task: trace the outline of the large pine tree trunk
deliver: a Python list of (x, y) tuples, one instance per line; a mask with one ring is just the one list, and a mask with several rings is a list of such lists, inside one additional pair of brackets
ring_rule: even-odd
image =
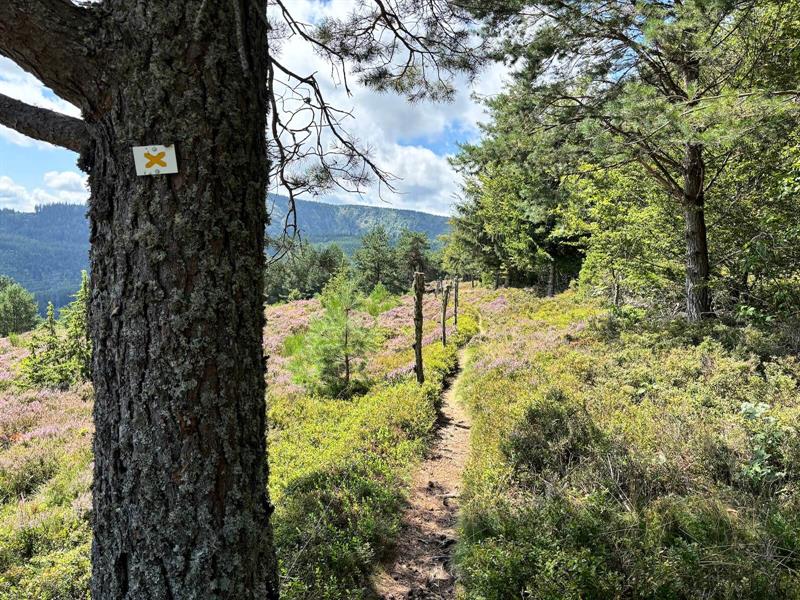
[[(265, 146), (266, 28), (256, 11), (264, 10), (264, 0), (185, 0), (181, 2), (113, 2), (112, 45), (120, 49), (105, 56), (114, 78), (108, 82), (108, 106), (98, 107), (98, 117), (87, 116), (95, 144), (86, 157), (92, 195), (90, 203), (92, 288), (90, 326), (94, 347), (95, 418), (94, 523), (92, 593), (94, 599), (259, 599), (277, 597), (266, 485), (265, 406), (262, 342), (263, 315), (262, 290), (267, 163)], [(177, 175), (136, 178), (130, 146), (176, 143), (180, 169)]]
[(711, 300), (709, 286), (710, 266), (704, 208), (705, 203), (704, 190), (705, 169), (702, 157), (702, 145), (691, 143), (686, 146), (684, 165), (684, 189), (683, 206), (685, 226), (686, 252), (686, 295), (687, 317), (689, 321), (697, 321), (712, 316)]
[[(686, 248), (686, 270), (685, 283), (687, 319), (694, 322), (712, 316), (710, 291), (709, 289), (710, 265), (705, 218), (705, 167), (702, 144), (689, 140), (685, 145), (683, 165), (683, 175), (684, 181), (682, 202), (684, 215)], [(694, 97), (700, 76), (700, 64), (696, 53), (689, 53), (684, 57), (683, 73), (687, 96), (687, 107), (691, 109), (697, 105), (698, 99)]]

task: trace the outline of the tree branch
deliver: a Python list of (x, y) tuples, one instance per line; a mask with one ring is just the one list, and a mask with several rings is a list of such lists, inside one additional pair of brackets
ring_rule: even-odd
[(0, 54), (4, 55), (35, 76), (62, 98), (86, 110), (90, 110), (98, 98), (101, 89), (98, 63), (93, 59), (89, 42), (99, 27), (99, 21), (92, 14), (93, 9), (76, 6), (68, 0), (1, 0), (0, 5)]
[(26, 136), (79, 152), (88, 144), (89, 138), (85, 123), (79, 119), (46, 109), (35, 107), (4, 95), (0, 93), (0, 123)]

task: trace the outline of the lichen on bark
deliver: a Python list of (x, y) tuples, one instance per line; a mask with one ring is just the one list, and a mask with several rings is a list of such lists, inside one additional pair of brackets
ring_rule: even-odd
[[(90, 200), (92, 292), (90, 326), (94, 343), (95, 414), (94, 525), (92, 594), (98, 599), (260, 599), (278, 597), (266, 485), (265, 397), (261, 337), (263, 325), (262, 279), (267, 165), (264, 133), (267, 47), (265, 26), (258, 12), (265, 2), (244, 2), (237, 18), (228, 0), (190, 0), (179, 3), (115, 3), (104, 33), (116, 50), (107, 54), (110, 85), (107, 110), (87, 124), (94, 143), (84, 162), (90, 166)], [(140, 177), (135, 176), (131, 145), (176, 144), (180, 173), (170, 176)]]

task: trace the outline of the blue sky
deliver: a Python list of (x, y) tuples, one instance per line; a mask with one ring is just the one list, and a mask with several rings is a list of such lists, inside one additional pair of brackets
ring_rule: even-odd
[(16, 144), (4, 138), (0, 138), (0, 175), (10, 176), (18, 183), (30, 189), (43, 186), (44, 180), (44, 173), (50, 171), (73, 171), (78, 172), (76, 165), (77, 155), (73, 152), (54, 147), (45, 147), (32, 145), (27, 147)]
[[(505, 71), (501, 66), (486, 71), (473, 85), (458, 79), (459, 92), (453, 102), (447, 104), (425, 103), (411, 105), (403, 99), (389, 94), (379, 94), (356, 85), (351, 96), (331, 81), (322, 83), (326, 96), (336, 107), (351, 110), (355, 117), (345, 124), (346, 128), (365, 145), (372, 149), (372, 154), (378, 164), (397, 178), (395, 185), (399, 193), (378, 195), (376, 189), (368, 189), (361, 195), (336, 192), (323, 199), (338, 203), (374, 204), (448, 214), (460, 190), (460, 179), (449, 166), (447, 157), (457, 151), (458, 143), (475, 139), (478, 134), (477, 123), (484, 118), (483, 107), (471, 97), (473, 93), (483, 96), (495, 94), (501, 89)], [(36, 204), (52, 202), (85, 202), (88, 193), (84, 187), (85, 178), (76, 167), (77, 157), (74, 153), (31, 140), (0, 126), (0, 207), (31, 211)], [(18, 69), (11, 61), (0, 57), (0, 92), (32, 104), (78, 116), (77, 109), (56, 97), (33, 77)], [(282, 46), (282, 60), (294, 70), (322, 73), (330, 70), (304, 42), (290, 38)], [(344, 16), (350, 11), (355, 0), (293, 0), (292, 8), (300, 19), (312, 20), (325, 16)]]

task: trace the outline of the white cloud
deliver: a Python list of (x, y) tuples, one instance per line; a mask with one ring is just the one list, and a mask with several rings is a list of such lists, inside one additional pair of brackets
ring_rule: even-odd
[(44, 174), (44, 182), (46, 186), (55, 190), (80, 193), (86, 194), (87, 184), (87, 176), (73, 171), (65, 171), (61, 172), (55, 171), (49, 171)]
[[(455, 83), (458, 93), (452, 103), (425, 102), (414, 104), (397, 95), (377, 93), (357, 84), (354, 77), (349, 78), (352, 95), (348, 96), (343, 86), (336, 86), (329, 76), (331, 66), (305, 42), (296, 37), (283, 42), (280, 52), (281, 60), (291, 69), (301, 74), (316, 73), (326, 98), (333, 106), (351, 112), (354, 118), (345, 121), (344, 126), (365, 147), (370, 148), (380, 167), (399, 178), (394, 184), (399, 194), (384, 193), (383, 198), (391, 207), (416, 209), (448, 215), (460, 185), (460, 178), (449, 165), (445, 157), (423, 146), (435, 147), (444, 142), (452, 143), (454, 135), (461, 141), (474, 141), (479, 135), (478, 123), (485, 119), (484, 106), (472, 96), (485, 97), (496, 95), (502, 89), (507, 69), (501, 65), (490, 65), (472, 84), (463, 76), (456, 78)], [(293, 0), (290, 11), (301, 21), (312, 22), (325, 17), (345, 17), (357, 5), (356, 0)], [(361, 203), (385, 206), (374, 187), (361, 196), (334, 191), (329, 198), (338, 202)]]
[(80, 204), (85, 203), (89, 195), (85, 177), (75, 172), (47, 172), (44, 177), (44, 187), (37, 187), (31, 190), (22, 185), (17, 183), (10, 176), (0, 175), (0, 209), (4, 208), (25, 212), (31, 212), (39, 205), (58, 203)]

